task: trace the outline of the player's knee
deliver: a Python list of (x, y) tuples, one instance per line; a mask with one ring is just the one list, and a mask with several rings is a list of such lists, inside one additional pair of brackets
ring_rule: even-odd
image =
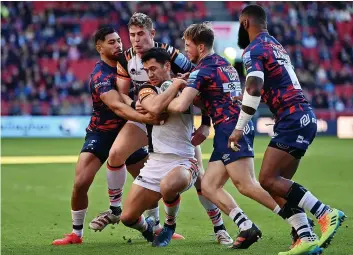
[(124, 211), (124, 209), (120, 217), (121, 222), (126, 226), (130, 226), (137, 220), (135, 216), (127, 211), (128, 210)]
[(259, 180), (261, 187), (267, 191), (271, 191), (272, 186), (273, 187), (275, 180), (275, 179), (265, 175), (260, 175), (259, 178)]
[(172, 197), (182, 191), (179, 189), (184, 188), (181, 186), (185, 186), (181, 183), (183, 181), (181, 180), (162, 179), (161, 183), (160, 184), (160, 191), (163, 198), (167, 198)]
[(201, 191), (203, 196), (207, 198), (209, 198), (212, 194), (215, 191), (213, 186), (212, 183), (211, 183), (205, 178), (203, 178), (201, 182)]
[(77, 176), (75, 179), (73, 191), (76, 195), (77, 194), (87, 193), (93, 181), (93, 177), (81, 175), (82, 176)]
[(251, 193), (259, 187), (258, 184), (260, 183), (251, 181), (247, 183), (242, 182), (244, 183), (238, 182), (234, 183), (237, 189), (242, 195), (247, 196), (251, 195)]
[(126, 159), (123, 157), (124, 153), (121, 147), (112, 147), (109, 152), (109, 156), (108, 160), (110, 165), (113, 166), (119, 166), (124, 164)]

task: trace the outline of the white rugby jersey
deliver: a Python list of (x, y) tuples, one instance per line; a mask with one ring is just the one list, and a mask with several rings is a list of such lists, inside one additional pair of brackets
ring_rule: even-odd
[[(117, 67), (117, 74), (119, 78), (131, 80), (132, 82), (129, 95), (137, 95), (140, 86), (149, 80), (147, 73), (144, 69), (140, 56), (137, 56), (132, 47), (119, 55)], [(192, 63), (177, 49), (167, 44), (155, 42), (154, 47), (163, 48), (170, 54), (171, 68), (173, 74), (190, 72), (193, 68)]]
[[(157, 126), (147, 125), (148, 136), (149, 142), (149, 152), (153, 154), (160, 154), (164, 155), (169, 154), (179, 156), (185, 158), (194, 158), (195, 148), (191, 143), (191, 139), (193, 131), (193, 117), (192, 112), (193, 111), (189, 110), (183, 113), (169, 113), (169, 117), (164, 125)], [(140, 88), (138, 96), (140, 101), (142, 101), (148, 96), (155, 93), (160, 94), (168, 87), (168, 83), (171, 84), (171, 82), (167, 81), (162, 84), (162, 87), (153, 86), (149, 84), (143, 84)]]

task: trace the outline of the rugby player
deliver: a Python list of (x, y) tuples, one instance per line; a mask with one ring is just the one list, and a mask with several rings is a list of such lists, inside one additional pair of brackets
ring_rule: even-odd
[[(316, 136), (317, 128), (317, 120), (310, 105), (304, 96), (299, 82), (287, 52), (275, 38), (269, 35), (267, 28), (266, 14), (263, 8), (257, 5), (250, 5), (243, 9), (239, 19), (240, 25), (238, 41), (239, 46), (244, 49), (243, 58), (243, 63), (247, 71), (246, 86), (242, 103), (242, 108), (236, 126), (229, 139), (229, 146), (237, 151), (243, 148), (239, 141), (243, 139), (243, 133), (259, 105), (261, 98), (268, 106), (275, 117), (274, 135), (268, 146), (263, 159), (259, 177), (260, 184), (265, 189), (276, 199), (289, 222), (297, 232), (299, 239), (290, 251), (278, 253), (284, 255), (311, 254), (321, 254), (323, 248), (327, 247), (345, 217), (343, 212), (325, 205), (309, 191), (298, 183), (291, 180), (297, 169), (301, 159)], [(304, 209), (310, 211), (318, 220), (321, 230), (321, 239), (317, 238), (310, 227)]]
[[(71, 200), (72, 216), (73, 228), (72, 233), (66, 235), (64, 238), (53, 241), (53, 245), (57, 245), (78, 244), (82, 243), (84, 221), (88, 206), (88, 198), (87, 194), (90, 187), (97, 172), (104, 163), (108, 157), (109, 151), (117, 135), (126, 122), (126, 119), (153, 124), (159, 123), (159, 120), (149, 113), (144, 115), (139, 113), (129, 106), (125, 104), (116, 87), (116, 73), (117, 57), (122, 51), (122, 45), (120, 37), (114, 29), (110, 27), (104, 27), (97, 31), (94, 37), (96, 48), (100, 56), (100, 60), (96, 65), (91, 75), (91, 79), (89, 83), (93, 102), (93, 111), (90, 122), (86, 130), (85, 142), (83, 146), (77, 162), (75, 178)], [(128, 162), (136, 163), (136, 154), (141, 155), (145, 158), (147, 154), (140, 150), (133, 154)], [(121, 179), (121, 175), (116, 171), (112, 171), (108, 173), (115, 181)], [(121, 200), (121, 196), (117, 199)], [(119, 176), (116, 176), (117, 172)]]
[(251, 121), (244, 130), (244, 137), (240, 142), (242, 146), (240, 151), (236, 152), (228, 148), (228, 138), (236, 124), (240, 108), (237, 102), (233, 104), (232, 98), (241, 96), (241, 86), (238, 74), (234, 67), (226, 60), (213, 52), (214, 33), (209, 23), (192, 24), (184, 31), (185, 50), (189, 59), (197, 65), (186, 81), (178, 79), (179, 83), (186, 83), (187, 87), (183, 91), (180, 96), (174, 99), (168, 106), (168, 111), (175, 112), (184, 112), (192, 103), (195, 97), (199, 95), (212, 119), (215, 130), (214, 145), (214, 150), (209, 161), (208, 167), (202, 182), (202, 191), (205, 196), (214, 203), (236, 223), (240, 230), (237, 239), (231, 247), (235, 249), (246, 249), (260, 238), (262, 234), (259, 230), (239, 207), (229, 193), (223, 189), (224, 183), (230, 178), (241, 194), (255, 200), (277, 213), (281, 210), (270, 195), (261, 187), (254, 174), (253, 149), (254, 127)]
[[(122, 223), (127, 226), (138, 230), (142, 232), (143, 236), (155, 246), (165, 246), (169, 244), (176, 227), (176, 218), (180, 203), (180, 194), (188, 189), (195, 183), (198, 173), (198, 168), (196, 159), (194, 158), (195, 150), (191, 142), (193, 127), (193, 116), (190, 110), (183, 113), (171, 114), (165, 125), (161, 126), (147, 126), (149, 142), (149, 159), (145, 165), (141, 170), (139, 175), (135, 180), (124, 204), (124, 209), (121, 216)], [(144, 109), (156, 115), (158, 115), (166, 109), (169, 103), (177, 94), (182, 87), (170, 83), (171, 78), (170, 73), (171, 69), (170, 56), (164, 49), (158, 48), (152, 48), (145, 53), (142, 57), (143, 66), (149, 77), (150, 84), (148, 83), (142, 84), (139, 89), (138, 97)], [(153, 231), (150, 220), (145, 220), (142, 213), (150, 206), (158, 202), (162, 198), (165, 205), (166, 220), (163, 229), (154, 240)]]
[[(155, 32), (151, 18), (142, 13), (135, 13), (131, 18), (128, 25), (132, 47), (120, 55), (117, 66), (118, 70), (118, 75), (117, 84), (121, 93), (128, 94), (133, 98), (137, 93), (140, 86), (149, 80), (148, 75), (144, 69), (141, 59), (142, 54), (154, 47), (163, 48), (169, 53), (170, 57), (171, 71), (175, 74), (181, 73), (186, 73), (192, 70), (193, 66), (191, 62), (178, 50), (169, 45), (160, 43), (154, 41)], [(109, 163), (114, 166), (119, 166), (123, 165), (128, 157), (135, 151), (148, 144), (146, 126), (138, 122), (128, 121), (119, 134), (111, 149), (109, 157)], [(231, 244), (232, 240), (226, 231), (219, 208), (205, 198), (201, 192), (201, 179), (204, 172), (202, 164), (202, 159), (200, 147), (198, 145), (195, 150), (200, 172), (194, 187), (197, 189), (199, 200), (207, 212), (212, 222), (217, 241), (222, 244)], [(90, 228), (96, 230), (102, 230), (107, 225), (113, 222), (117, 222), (121, 212), (120, 207), (114, 210), (111, 197), (111, 205), (110, 209), (93, 219), (90, 224)], [(208, 137), (210, 125), (210, 120), (208, 116), (202, 118), (202, 125), (194, 132), (192, 143), (196, 146)], [(159, 223), (159, 213), (158, 202), (153, 207), (146, 211), (146, 216), (153, 216), (156, 220), (155, 232), (161, 231), (161, 226)], [(130, 172), (135, 179), (138, 175), (140, 171), (136, 167), (136, 171)], [(175, 233), (173, 238), (178, 239), (183, 237)], [(136, 108), (139, 108), (140, 103), (136, 101)], [(125, 102), (130, 104), (131, 100)]]

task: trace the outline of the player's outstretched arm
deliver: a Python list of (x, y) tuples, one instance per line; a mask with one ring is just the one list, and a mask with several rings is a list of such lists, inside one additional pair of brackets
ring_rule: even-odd
[(150, 85), (145, 85), (140, 88), (139, 97), (142, 107), (151, 113), (157, 115), (161, 113), (166, 109), (169, 104), (175, 97), (179, 91), (180, 87), (180, 84), (178, 83), (173, 82), (165, 91), (160, 94), (157, 94), (154, 87)]
[(185, 87), (187, 88), (184, 88), (181, 94), (176, 98), (172, 100), (168, 106), (167, 110), (170, 112), (174, 112), (181, 113), (186, 111), (193, 103), (194, 98), (196, 97), (199, 92), (199, 91), (195, 89), (190, 87)]
[(157, 125), (160, 124), (160, 120), (157, 118), (151, 115), (145, 115), (141, 114), (136, 111), (131, 107), (123, 102), (123, 100), (118, 91), (114, 90), (109, 91), (101, 94), (100, 97), (103, 102), (117, 115), (127, 120), (135, 121), (144, 123)]

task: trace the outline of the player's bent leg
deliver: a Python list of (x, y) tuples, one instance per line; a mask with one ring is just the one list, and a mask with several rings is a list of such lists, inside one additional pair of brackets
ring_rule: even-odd
[(153, 242), (154, 236), (153, 231), (153, 227), (155, 223), (153, 218), (144, 219), (143, 212), (157, 202), (161, 198), (161, 194), (157, 192), (138, 185), (133, 183), (127, 198), (124, 203), (124, 210), (120, 218), (123, 224), (128, 227), (135, 229), (141, 232), (145, 239), (150, 242)]
[(249, 247), (261, 237), (262, 235), (261, 231), (250, 221), (246, 215), (239, 207), (229, 193), (224, 190), (223, 187), (229, 176), (225, 167), (221, 160), (209, 162), (208, 168), (202, 181), (202, 190), (203, 194), (206, 193), (205, 196), (214, 203), (225, 213), (226, 213), (239, 228), (240, 232), (236, 240), (230, 248), (239, 249), (245, 249)]
[(182, 166), (177, 166), (170, 171), (161, 181), (160, 185), (160, 189), (162, 196), (164, 204), (166, 219), (164, 226), (162, 230), (156, 237), (153, 243), (153, 246), (158, 247), (163, 247), (167, 246), (170, 242), (175, 231), (176, 225), (176, 218), (179, 210), (180, 202), (180, 193), (190, 188), (194, 183), (196, 179), (198, 172), (198, 168), (197, 164), (192, 164), (189, 171), (189, 163), (186, 167)]
[(202, 179), (202, 183), (201, 188), (203, 196), (204, 196), (218, 206), (222, 211), (228, 215), (233, 208), (237, 207), (236, 203), (229, 193), (222, 189), (226, 181), (230, 178), (222, 162), (220, 161), (212, 161), (214, 162), (209, 162), (207, 170), (205, 174)]
[[(325, 205), (301, 185), (290, 180), (278, 176), (279, 169), (286, 169), (289, 163), (292, 163), (299, 160), (303, 153), (298, 157), (296, 155), (292, 155), (286, 151), (275, 147), (270, 145), (266, 151), (264, 161), (260, 173), (260, 181), (264, 187), (269, 189), (276, 195), (286, 198), (290, 207), (299, 207), (310, 211), (318, 220), (322, 234), (319, 243), (318, 241), (318, 246), (326, 248), (331, 241), (340, 225), (344, 221), (345, 217), (343, 212)], [(315, 236), (312, 232), (306, 219), (304, 220), (304, 214), (301, 214), (302, 216), (295, 215), (288, 219), (297, 232), (300, 227), (296, 218), (301, 217), (303, 218), (300, 222), (306, 221), (305, 224), (307, 225), (306, 232), (310, 233), (310, 237)], [(270, 184), (265, 180), (268, 176), (271, 181), (270, 183), (277, 189), (269, 188)], [(308, 238), (299, 234), (299, 238), (304, 240)], [(269, 161), (274, 162), (272, 165)]]
[[(113, 143), (109, 151), (109, 156), (107, 164), (106, 175), (108, 187), (108, 192), (110, 200), (110, 207), (108, 210), (101, 213), (91, 221), (89, 225), (90, 229), (97, 231), (97, 230), (102, 231), (107, 225), (119, 223), (122, 210), (121, 207), (121, 201), (123, 192), (123, 188), (127, 177), (127, 168), (133, 171), (133, 175), (137, 176), (140, 169), (136, 168), (143, 166), (145, 159), (149, 153), (146, 150), (141, 148), (147, 143), (146, 133), (139, 127), (131, 123), (127, 123), (120, 131)], [(129, 133), (131, 129), (136, 135), (139, 140), (136, 141), (133, 133)], [(127, 135), (130, 140), (127, 143)]]
[(118, 166), (123, 165), (128, 158), (132, 154), (139, 149), (147, 145), (148, 143), (146, 132), (138, 126), (132, 123), (128, 122), (120, 131), (112, 146), (109, 153), (109, 157), (108, 161), (111, 166)]
[(88, 196), (87, 194), (97, 172), (100, 168), (102, 164), (101, 160), (91, 153), (87, 152), (82, 152), (79, 157), (77, 162), (76, 169), (74, 185), (71, 200), (73, 230), (71, 234), (67, 234), (64, 238), (55, 240), (52, 244), (56, 245), (79, 244), (82, 243), (83, 229), (84, 221), (88, 205)]
[[(127, 171), (131, 174), (134, 179), (139, 175), (141, 169), (142, 169), (148, 158), (148, 152), (145, 148), (141, 148), (130, 156), (126, 161)], [(155, 220), (154, 232), (159, 233), (162, 229), (162, 227), (160, 223), (159, 210), (159, 206), (157, 201), (151, 208), (149, 208), (145, 211), (145, 215), (148, 219), (148, 217), (153, 217)]]
[(227, 172), (233, 183), (241, 194), (250, 198), (258, 202), (273, 211), (276, 208), (277, 204), (267, 191), (266, 191), (261, 187), (260, 183), (256, 180), (254, 168), (254, 162), (252, 157), (245, 157), (226, 165)]

